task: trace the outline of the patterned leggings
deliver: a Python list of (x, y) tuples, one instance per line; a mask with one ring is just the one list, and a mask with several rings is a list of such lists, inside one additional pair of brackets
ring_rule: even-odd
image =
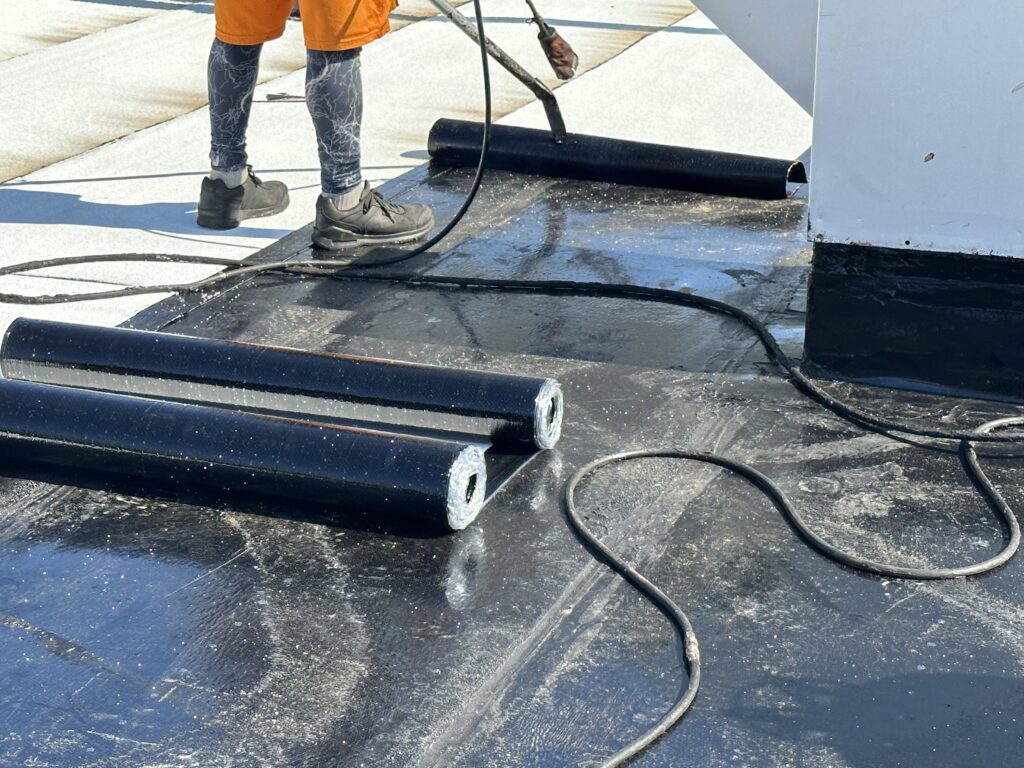
[[(306, 102), (316, 131), (321, 171), (322, 193), (333, 195), (341, 194), (361, 183), (360, 153), (360, 131), (363, 107), (359, 49), (344, 51), (307, 51)], [(246, 167), (246, 134), (257, 77), (262, 46), (237, 46), (214, 40), (208, 66), (208, 85), (211, 126), (211, 167), (218, 171), (234, 171)]]

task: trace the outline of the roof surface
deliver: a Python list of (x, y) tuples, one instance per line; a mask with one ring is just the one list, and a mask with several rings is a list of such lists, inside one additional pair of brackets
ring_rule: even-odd
[[(663, 618), (579, 546), (561, 516), (560, 489), (575, 469), (599, 455), (639, 447), (684, 446), (746, 460), (776, 480), (823, 536), (865, 554), (896, 561), (950, 565), (980, 558), (1000, 546), (999, 527), (962, 475), (955, 453), (929, 451), (852, 428), (805, 400), (773, 371), (750, 336), (729, 320), (698, 312), (618, 300), (469, 294), (340, 281), (271, 277), (245, 282), (206, 302), (171, 300), (139, 316), (132, 324), (169, 331), (557, 377), (568, 395), (565, 438), (521, 473), (465, 532), (429, 538), (351, 510), (333, 518), (269, 506), (208, 505), (8, 480), (3, 482), (2, 653), (2, 763), (48, 766), (556, 766), (592, 764), (656, 721), (684, 684), (679, 645)], [(715, 470), (654, 459), (604, 471), (583, 487), (579, 500), (590, 523), (688, 610), (701, 640), (705, 683), (690, 715), (636, 764), (646, 766), (830, 766), (1011, 764), (1024, 744), (1018, 722), (1024, 706), (1020, 559), (987, 578), (932, 584), (883, 581), (835, 565), (807, 549), (760, 494)], [(436, 255), (411, 265), (433, 274), (598, 280), (681, 288), (733, 302), (768, 320), (789, 350), (799, 352), (807, 256), (801, 199), (761, 202), (493, 174), (467, 222)], [(1003, 411), (995, 404), (833, 385), (863, 405), (910, 419), (979, 421)], [(455, 209), (467, 184), (463, 174), (417, 171), (391, 184), (403, 199), (430, 202), (442, 220)], [(986, 459), (994, 480), (1019, 504), (1020, 465)], [(302, 229), (256, 258), (309, 257)]]

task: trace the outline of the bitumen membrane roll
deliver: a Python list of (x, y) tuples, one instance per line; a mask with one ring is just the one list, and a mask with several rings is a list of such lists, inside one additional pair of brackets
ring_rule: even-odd
[(0, 373), (7, 378), (322, 420), (391, 431), (479, 437), (482, 442), (523, 451), (552, 448), (560, 437), (563, 411), (562, 391), (555, 380), (431, 366), (348, 355), (326, 354), (169, 334), (20, 318), (11, 324), (0, 347)]
[(470, 524), (483, 506), (487, 482), (483, 451), (479, 446), (215, 408), (28, 382), (0, 379), (0, 455), (14, 462), (40, 464), (60, 471), (59, 482), (84, 485), (83, 472), (149, 479), (190, 489), (209, 489), (317, 503), (333, 508), (414, 519), (442, 529), (459, 530)]
[[(652, 144), (569, 133), (563, 143), (556, 143), (549, 131), (510, 126), (494, 125), (486, 167), (519, 173), (763, 199), (781, 199), (787, 196), (787, 183), (807, 181), (804, 168), (796, 161)], [(444, 166), (477, 166), (484, 131), (481, 123), (443, 119), (434, 124), (428, 138), (428, 150), (433, 163)]]

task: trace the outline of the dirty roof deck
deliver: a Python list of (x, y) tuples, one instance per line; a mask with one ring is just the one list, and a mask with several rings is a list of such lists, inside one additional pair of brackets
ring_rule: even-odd
[[(518, 475), (466, 532), (435, 538), (349, 512), (338, 515), (212, 500), (135, 496), (121, 488), (84, 490), (19, 479), (2, 479), (0, 586), (0, 764), (42, 766), (399, 766), (410, 768), (592, 765), (656, 721), (685, 684), (678, 641), (661, 615), (582, 549), (563, 521), (560, 490), (574, 470), (602, 454), (643, 447), (685, 446), (747, 461), (776, 480), (823, 536), (867, 555), (918, 564), (950, 565), (983, 558), (1001, 547), (1000, 527), (962, 473), (956, 453), (932, 451), (857, 430), (805, 400), (773, 370), (750, 334), (728, 319), (696, 311), (618, 300), (469, 293), (272, 276), (243, 282), (216, 296), (169, 300), (135, 318), (132, 325), (191, 334), (557, 377), (568, 395), (565, 438)], [(635, 764), (646, 767), (1011, 765), (1024, 749), (1024, 620), (1022, 559), (987, 577), (943, 583), (892, 582), (860, 574), (825, 560), (800, 542), (767, 501), (742, 482), (702, 466), (653, 459), (603, 471), (581, 489), (579, 502), (592, 524), (688, 611), (702, 644), (704, 681), (692, 713)], [(432, 274), (595, 280), (685, 289), (737, 304), (769, 322), (788, 350), (800, 353), (807, 263), (803, 199), (763, 202), (493, 174), (467, 221), (440, 250), (409, 266)], [(969, 425), (1019, 408), (838, 384), (835, 389), (878, 411), (927, 422), (943, 419)], [(403, 199), (430, 202), (441, 221), (455, 210), (467, 185), (466, 174), (421, 169), (389, 184)], [(1021, 505), (1022, 462), (990, 458), (983, 462), (1012, 504)], [(256, 258), (307, 257), (308, 230), (299, 230)]]

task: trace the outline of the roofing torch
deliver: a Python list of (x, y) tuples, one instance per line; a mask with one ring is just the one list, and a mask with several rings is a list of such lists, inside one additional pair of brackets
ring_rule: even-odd
[(533, 15), (533, 20), (539, 27), (538, 37), (545, 55), (558, 78), (562, 80), (569, 80), (575, 75), (579, 62), (579, 58), (567, 41), (557, 33), (556, 29), (548, 24), (538, 11), (532, 0), (525, 0)]

